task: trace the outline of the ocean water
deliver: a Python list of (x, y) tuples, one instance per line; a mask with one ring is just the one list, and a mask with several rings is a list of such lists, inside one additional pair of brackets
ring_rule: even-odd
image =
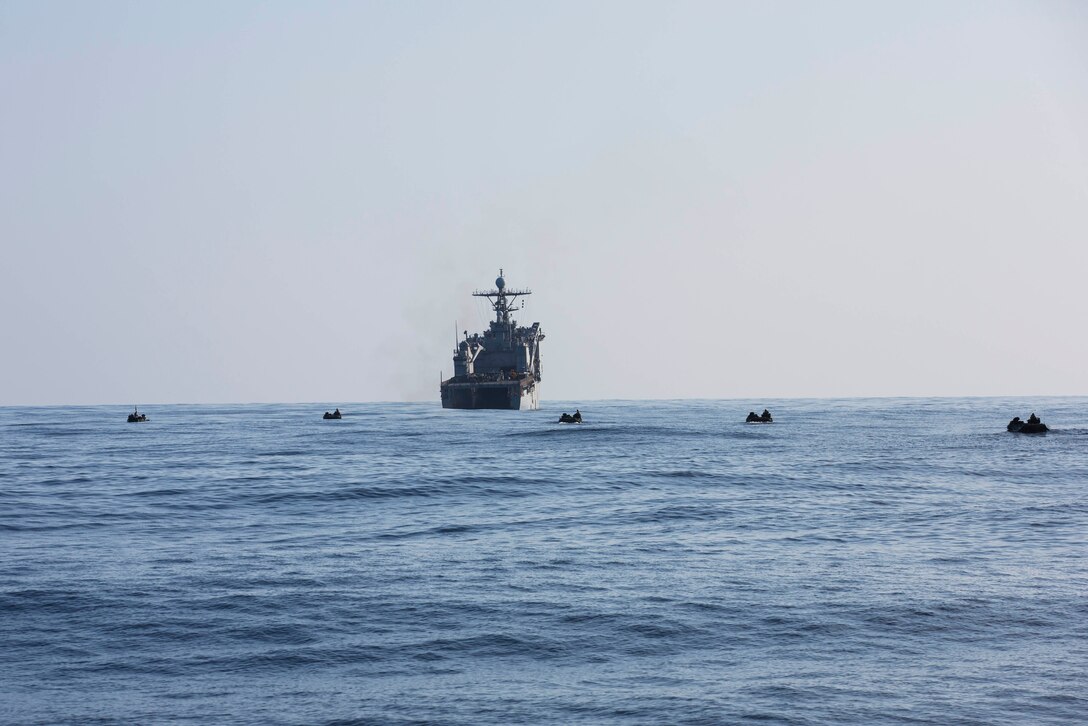
[[(517, 723), (688, 724), (1075, 724), (1088, 722), (1088, 398), (582, 402), (583, 426), (554, 423), (572, 405), (547, 402), (542, 412), (447, 412), (433, 404), (341, 404), (343, 421), (322, 421), (326, 405), (148, 406), (149, 424), (126, 424), (124, 407), (0, 408), (0, 721), (7, 723), (513, 724)], [(1035, 409), (1054, 430), (1042, 436), (1008, 434), (1004, 423)], [(744, 414), (769, 406), (773, 425), (745, 425)]]

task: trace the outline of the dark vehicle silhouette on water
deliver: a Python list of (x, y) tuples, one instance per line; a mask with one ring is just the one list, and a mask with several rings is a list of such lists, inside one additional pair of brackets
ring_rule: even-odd
[(1017, 433), (1023, 433), (1027, 434), (1042, 433), (1049, 431), (1049, 428), (1033, 412), (1029, 417), (1027, 421), (1022, 421), (1018, 416), (1013, 418), (1007, 425), (1007, 431)]

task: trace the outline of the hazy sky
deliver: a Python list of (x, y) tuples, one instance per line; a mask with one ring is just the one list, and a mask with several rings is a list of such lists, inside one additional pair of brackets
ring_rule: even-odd
[(1087, 394), (1088, 375), (1088, 4), (1080, 2), (381, 2), (2, 2), (0, 6), (0, 404), (437, 400), (440, 370), (450, 375), (454, 328), (479, 330), (489, 315), (468, 293), (491, 285), (500, 266), (511, 285), (535, 290), (519, 320), (543, 326), (544, 399), (908, 395)]

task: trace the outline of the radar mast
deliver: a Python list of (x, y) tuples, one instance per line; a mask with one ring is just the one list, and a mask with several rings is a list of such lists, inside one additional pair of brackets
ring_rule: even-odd
[(503, 271), (500, 267), (500, 272), (495, 282), (495, 289), (487, 291), (473, 291), (472, 296), (487, 298), (496, 315), (495, 323), (510, 324), (510, 312), (524, 307), (524, 300), (518, 307), (514, 304), (518, 298), (532, 294), (530, 289), (506, 289), (506, 284), (503, 275)]

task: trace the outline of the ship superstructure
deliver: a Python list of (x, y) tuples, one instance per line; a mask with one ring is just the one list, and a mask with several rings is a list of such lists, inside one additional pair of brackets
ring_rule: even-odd
[(494, 310), (495, 318), (484, 333), (469, 335), (466, 330), (454, 353), (454, 376), (440, 383), (443, 408), (470, 409), (538, 409), (541, 375), (540, 343), (545, 337), (538, 321), (527, 327), (519, 327), (510, 314), (524, 307), (524, 301), (516, 306), (518, 299), (530, 295), (530, 290), (507, 289), (501, 269), (493, 290), (472, 292), (474, 297), (486, 298)]

